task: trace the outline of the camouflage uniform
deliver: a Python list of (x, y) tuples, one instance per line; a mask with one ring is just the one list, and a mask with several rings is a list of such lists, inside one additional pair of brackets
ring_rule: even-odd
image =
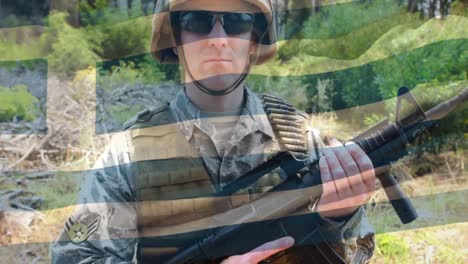
[[(67, 222), (65, 229), (60, 238), (52, 247), (52, 258), (54, 263), (130, 263), (134, 260), (139, 241), (139, 232), (137, 226), (136, 190), (135, 181), (129, 156), (131, 146), (124, 133), (120, 133), (113, 138), (111, 143), (96, 164), (94, 170), (88, 176), (81, 190), (79, 204), (73, 215)], [(200, 153), (206, 168), (213, 181), (216, 189), (220, 190), (227, 184), (265, 161), (269, 146), (275, 141), (273, 130), (263, 110), (259, 98), (246, 87), (244, 105), (237, 120), (233, 121), (234, 127), (232, 135), (228, 139), (216, 132), (216, 127), (203, 119), (203, 113), (193, 105), (182, 88), (168, 107), (174, 117), (183, 136)], [(373, 254), (373, 233), (366, 219), (363, 208), (359, 208), (352, 216), (336, 221), (321, 218), (320, 228), (323, 234), (329, 234), (340, 239), (333, 242), (331, 247), (347, 262), (360, 259), (366, 261)], [(245, 155), (253, 152), (259, 155)], [(146, 123), (143, 119), (140, 125)]]

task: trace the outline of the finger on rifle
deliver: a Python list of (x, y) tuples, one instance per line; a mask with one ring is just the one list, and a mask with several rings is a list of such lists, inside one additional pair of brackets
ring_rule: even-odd
[(348, 197), (352, 196), (352, 192), (350, 186), (346, 173), (342, 167), (336, 155), (332, 149), (332, 147), (326, 147), (323, 151), (324, 154), (329, 167), (337, 189), (338, 196), (340, 199), (344, 199)]
[(279, 252), (287, 249), (294, 245), (294, 238), (288, 236), (264, 244), (256, 248), (245, 254), (240, 256), (238, 263), (248, 263), (255, 264)]
[(372, 162), (368, 156), (358, 145), (353, 142), (348, 142), (345, 146), (357, 164), (361, 173), (362, 178), (369, 191), (375, 189), (375, 171)]
[(319, 162), (320, 174), (321, 172), (322, 186), (323, 192), (322, 197), (326, 197), (327, 199), (336, 200), (337, 198), (337, 188), (334, 181), (332, 176), (325, 156), (324, 156), (320, 158)]
[(361, 194), (366, 191), (366, 187), (364, 182), (362, 178), (360, 170), (354, 159), (349, 152), (347, 148), (344, 147), (341, 143), (334, 139), (333, 143), (334, 147), (332, 148), (338, 160), (345, 172), (352, 192), (354, 195)]

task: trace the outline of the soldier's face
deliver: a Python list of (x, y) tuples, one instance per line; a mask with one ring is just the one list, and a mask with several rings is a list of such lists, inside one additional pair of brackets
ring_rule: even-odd
[[(249, 5), (242, 1), (197, 0), (188, 2), (196, 6), (195, 10), (212, 11), (210, 12), (193, 12), (191, 11), (183, 12), (180, 18), (184, 24), (180, 32), (180, 38), (183, 46), (178, 48), (183, 50), (185, 61), (185, 69), (186, 82), (199, 81), (208, 88), (214, 90), (220, 90), (224, 89), (235, 82), (246, 69), (250, 59), (250, 55), (255, 52), (256, 45), (252, 38), (252, 28), (249, 27), (250, 19), (254, 19), (250, 15), (256, 11)], [(223, 12), (235, 13), (236, 14), (227, 15)], [(207, 23), (210, 21), (215, 21), (214, 24)], [(224, 27), (221, 22), (221, 16), (224, 23)], [(219, 16), (212, 16), (217, 13)], [(239, 20), (242, 22), (233, 23)]]

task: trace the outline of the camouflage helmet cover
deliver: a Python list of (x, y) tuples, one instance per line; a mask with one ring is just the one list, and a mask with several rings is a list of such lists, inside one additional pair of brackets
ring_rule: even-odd
[[(177, 8), (191, 1), (189, 0), (158, 0), (156, 6), (152, 24), (151, 51), (154, 58), (158, 61), (164, 63), (178, 63), (178, 56), (174, 53), (173, 48), (177, 46), (172, 29), (170, 18), (170, 11), (180, 11), (184, 8)], [(272, 58), (276, 52), (276, 32), (272, 7), (271, 0), (241, 0), (259, 9), (264, 15), (266, 19), (267, 25), (266, 31), (262, 38), (258, 41), (256, 58), (253, 58), (253, 64), (261, 64)]]

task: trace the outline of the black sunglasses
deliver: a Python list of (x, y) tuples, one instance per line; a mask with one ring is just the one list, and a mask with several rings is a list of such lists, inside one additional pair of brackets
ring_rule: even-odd
[(253, 31), (255, 22), (255, 15), (248, 13), (215, 12), (205, 11), (185, 11), (183, 12), (179, 12), (172, 14), (178, 23), (180, 29), (189, 32), (200, 34), (207, 34), (211, 32), (218, 18), (227, 35), (237, 35)]

